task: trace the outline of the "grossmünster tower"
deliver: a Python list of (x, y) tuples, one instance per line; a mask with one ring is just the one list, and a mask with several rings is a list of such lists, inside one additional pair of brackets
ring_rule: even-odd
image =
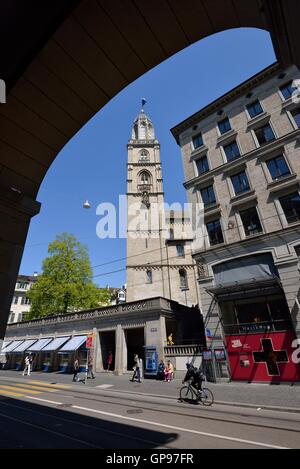
[(127, 207), (128, 211), (127, 222), (127, 302), (159, 296), (177, 301), (188, 306), (198, 303), (197, 294), (195, 265), (190, 252), (191, 241), (180, 228), (178, 224), (182, 225), (182, 214), (175, 211), (156, 210), (159, 207), (163, 207), (164, 199), (162, 169), (160, 154), (160, 145), (155, 136), (155, 131), (151, 120), (142, 108), (133, 124), (131, 138), (128, 142), (127, 185)]

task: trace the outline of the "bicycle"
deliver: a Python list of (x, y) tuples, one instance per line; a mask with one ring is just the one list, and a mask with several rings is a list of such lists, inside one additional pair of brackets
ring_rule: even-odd
[(213, 404), (214, 400), (214, 396), (211, 390), (207, 388), (203, 388), (199, 390), (193, 387), (191, 382), (189, 381), (187, 385), (185, 385), (180, 389), (180, 393), (179, 402), (186, 402), (198, 404), (200, 402), (205, 406), (210, 406)]

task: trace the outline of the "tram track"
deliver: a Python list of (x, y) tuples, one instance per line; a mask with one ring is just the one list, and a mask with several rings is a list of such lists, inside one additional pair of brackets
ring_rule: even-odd
[[(105, 433), (111, 436), (133, 441), (152, 446), (168, 449), (173, 449), (169, 445), (156, 441), (131, 435), (127, 433), (125, 434), (107, 429), (102, 426), (100, 418), (95, 425), (84, 423), (71, 418), (67, 418), (60, 416), (54, 416), (50, 414), (49, 410), (54, 408), (45, 407), (43, 412), (32, 409), (25, 409), (20, 405), (4, 402), (0, 398), (0, 409), (2, 404), (7, 407), (22, 410), (28, 413), (50, 418), (69, 424), (72, 424), (78, 428), (78, 426), (84, 427), (90, 430), (92, 429), (100, 433)], [(103, 446), (91, 444), (89, 440), (75, 437), (66, 432), (60, 431), (59, 432), (49, 428), (49, 425), (34, 425), (30, 422), (23, 419), (21, 420), (1, 412), (0, 413), (1, 416), (14, 421), (18, 421), (24, 425), (28, 425), (32, 427), (36, 427), (43, 431), (53, 433), (62, 437), (83, 443), (90, 448), (104, 449)], [(64, 409), (66, 407), (60, 406)]]
[[(188, 417), (192, 419), (208, 420), (214, 422), (241, 425), (272, 430), (277, 430), (292, 433), (300, 433), (300, 421), (294, 421), (292, 422), (299, 425), (299, 429), (278, 425), (281, 421), (285, 425), (288, 421), (290, 426), (292, 421), (280, 415), (280, 417), (260, 414), (253, 415), (245, 409), (240, 412), (236, 411), (234, 412), (222, 409), (217, 409), (213, 406), (208, 408), (201, 406), (187, 407), (191, 404), (180, 404), (173, 398), (165, 397), (163, 402), (159, 402), (159, 398), (152, 404), (146, 401), (146, 396), (137, 393), (135, 394), (126, 393), (126, 396), (122, 395), (122, 391), (112, 390), (103, 390), (95, 392), (92, 388), (84, 389), (83, 390), (71, 388), (56, 391), (55, 396), (68, 397), (74, 393), (81, 401), (92, 401), (94, 403), (108, 405), (122, 405), (130, 410), (137, 409), (143, 411), (157, 412), (158, 410), (162, 414)], [(276, 420), (277, 425), (255, 422), (236, 420), (239, 418), (246, 419), (253, 419)], [(236, 418), (226, 418), (210, 414), (213, 412), (219, 412), (223, 414), (228, 414), (236, 416)], [(102, 394), (110, 394), (116, 392), (116, 396), (106, 396)], [(56, 408), (59, 409), (62, 405), (57, 405)], [(150, 399), (156, 399), (153, 395)], [(169, 409), (165, 409), (167, 403)], [(206, 415), (200, 415), (203, 411)]]

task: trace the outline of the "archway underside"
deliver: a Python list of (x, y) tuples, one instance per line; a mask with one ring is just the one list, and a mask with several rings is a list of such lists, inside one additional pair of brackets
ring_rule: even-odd
[(2, 45), (5, 49), (1, 66), (0, 78), (5, 80), (8, 92), (7, 103), (0, 107), (0, 339), (4, 335), (16, 278), (31, 217), (39, 212), (39, 205), (35, 200), (40, 185), (48, 169), (60, 150), (83, 125), (117, 93), (137, 78), (172, 55), (193, 43), (212, 34), (231, 28), (252, 27), (270, 30), (279, 62), (284, 66), (294, 63), (300, 67), (300, 34), (297, 22), (300, 15), (300, 2), (296, 0), (153, 0), (149, 1), (139, 0), (47, 0), (40, 2), (29, 0), (21, 4), (16, 0), (6, 0), (1, 4), (0, 27), (2, 34)]

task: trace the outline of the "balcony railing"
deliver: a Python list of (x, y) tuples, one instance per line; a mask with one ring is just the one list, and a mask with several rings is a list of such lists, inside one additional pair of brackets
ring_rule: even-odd
[(164, 353), (166, 357), (185, 356), (190, 356), (201, 355), (202, 353), (203, 347), (193, 344), (189, 344), (191, 345), (175, 345), (165, 346), (164, 349)]

